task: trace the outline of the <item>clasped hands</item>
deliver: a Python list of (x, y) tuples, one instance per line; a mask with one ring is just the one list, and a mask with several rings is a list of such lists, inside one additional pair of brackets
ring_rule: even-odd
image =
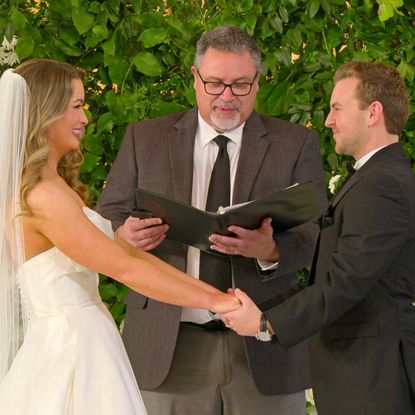
[[(273, 229), (271, 225), (271, 218), (265, 218), (258, 229), (251, 230), (233, 225), (228, 227), (229, 231), (235, 234), (235, 236), (226, 236), (218, 234), (212, 234), (209, 239), (212, 243), (210, 249), (229, 255), (237, 255), (267, 261), (277, 262), (279, 258), (278, 246), (273, 236)], [(238, 300), (231, 302), (227, 301), (218, 312), (226, 326), (243, 336), (255, 336), (259, 328), (261, 312), (249, 296), (239, 289), (229, 289), (227, 294), (232, 294)], [(122, 238), (127, 240), (135, 247), (147, 251), (155, 248), (163, 242), (169, 227), (159, 218), (139, 218), (130, 216), (117, 232)]]
[(231, 311), (219, 314), (220, 316), (226, 326), (242, 336), (254, 336), (257, 334), (260, 324), (261, 311), (246, 293), (237, 288), (235, 290), (229, 289), (227, 293), (233, 293), (240, 303), (239, 308)]

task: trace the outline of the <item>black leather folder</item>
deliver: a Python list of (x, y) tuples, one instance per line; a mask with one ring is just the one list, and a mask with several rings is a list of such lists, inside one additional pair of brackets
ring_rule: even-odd
[(291, 186), (280, 191), (269, 194), (249, 202), (218, 209), (218, 212), (207, 212), (169, 198), (165, 196), (141, 189), (136, 189), (136, 194), (138, 209), (149, 216), (162, 218), (170, 227), (166, 235), (168, 239), (176, 241), (210, 252), (209, 247), (212, 243), (207, 239), (211, 234), (216, 233), (227, 235), (234, 235), (226, 229), (231, 225), (236, 225), (250, 229), (257, 229), (265, 217), (272, 217), (272, 225), (276, 233), (282, 232), (317, 218), (321, 215), (317, 203), (315, 187), (313, 183), (306, 183)]

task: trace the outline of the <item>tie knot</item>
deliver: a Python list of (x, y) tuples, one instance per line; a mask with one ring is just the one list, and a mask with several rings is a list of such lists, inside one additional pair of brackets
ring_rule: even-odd
[(355, 168), (354, 168), (352, 163), (348, 162), (350, 163), (347, 163), (346, 168), (348, 172), (348, 173), (350, 176), (354, 174), (356, 172)]
[(213, 139), (219, 147), (221, 149), (225, 149), (227, 148), (227, 144), (229, 140), (229, 138), (225, 136), (221, 135), (218, 135)]

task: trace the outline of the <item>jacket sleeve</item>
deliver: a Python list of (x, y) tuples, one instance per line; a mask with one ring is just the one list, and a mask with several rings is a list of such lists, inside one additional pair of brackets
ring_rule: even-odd
[[(263, 279), (270, 279), (296, 271), (311, 264), (313, 256), (315, 245), (319, 231), (319, 226), (317, 221), (307, 223), (282, 233), (273, 235), (279, 245), (280, 255), (280, 259), (277, 269), (273, 271), (261, 271), (258, 266), (258, 271)], [(325, 182), (325, 175), (320, 154), (319, 137), (315, 131), (310, 130), (304, 141), (292, 174), (292, 183), (300, 183), (311, 182), (315, 183), (317, 196), (317, 201), (322, 215), (327, 211), (327, 192)]]

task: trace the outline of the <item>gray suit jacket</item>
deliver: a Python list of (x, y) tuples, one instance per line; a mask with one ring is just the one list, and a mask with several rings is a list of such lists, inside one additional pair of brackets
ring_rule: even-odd
[(266, 312), (282, 345), (290, 347), (315, 333), (310, 342), (313, 389), (319, 415), (415, 415), (415, 183), (415, 178), (400, 144), (393, 144), (382, 149), (354, 174), (337, 195), (327, 215), (322, 218), (322, 228), (315, 275), (315, 283), (283, 304)]
[[(112, 221), (115, 229), (122, 224), (136, 205), (133, 188), (138, 187), (162, 194), (187, 204), (191, 203), (193, 167), (193, 149), (197, 123), (197, 108), (187, 112), (139, 122), (129, 127), (120, 151), (108, 177), (107, 184), (100, 201), (100, 212)], [(234, 186), (233, 203), (245, 202), (295, 183), (312, 181), (316, 183), (322, 212), (326, 209), (326, 191), (317, 133), (298, 125), (274, 118), (261, 116), (254, 112), (245, 124), (240, 155)], [(181, 309), (146, 298), (135, 292), (131, 292), (126, 300), (127, 310), (123, 338), (140, 387), (144, 389), (152, 389), (160, 385), (167, 376), (173, 356), (180, 320)], [(247, 292), (261, 308), (279, 303), (298, 289), (296, 270), (310, 263), (318, 231), (318, 225), (310, 223), (276, 236), (281, 250), (281, 259), (277, 272), (259, 272), (255, 260), (242, 257), (232, 257), (232, 265), (236, 286)], [(302, 343), (285, 352), (278, 343), (262, 343), (253, 338), (245, 338), (246, 349), (254, 381), (263, 394), (291, 393), (310, 386), (306, 345)], [(167, 240), (152, 252), (181, 270), (185, 270), (187, 247), (179, 243)]]

